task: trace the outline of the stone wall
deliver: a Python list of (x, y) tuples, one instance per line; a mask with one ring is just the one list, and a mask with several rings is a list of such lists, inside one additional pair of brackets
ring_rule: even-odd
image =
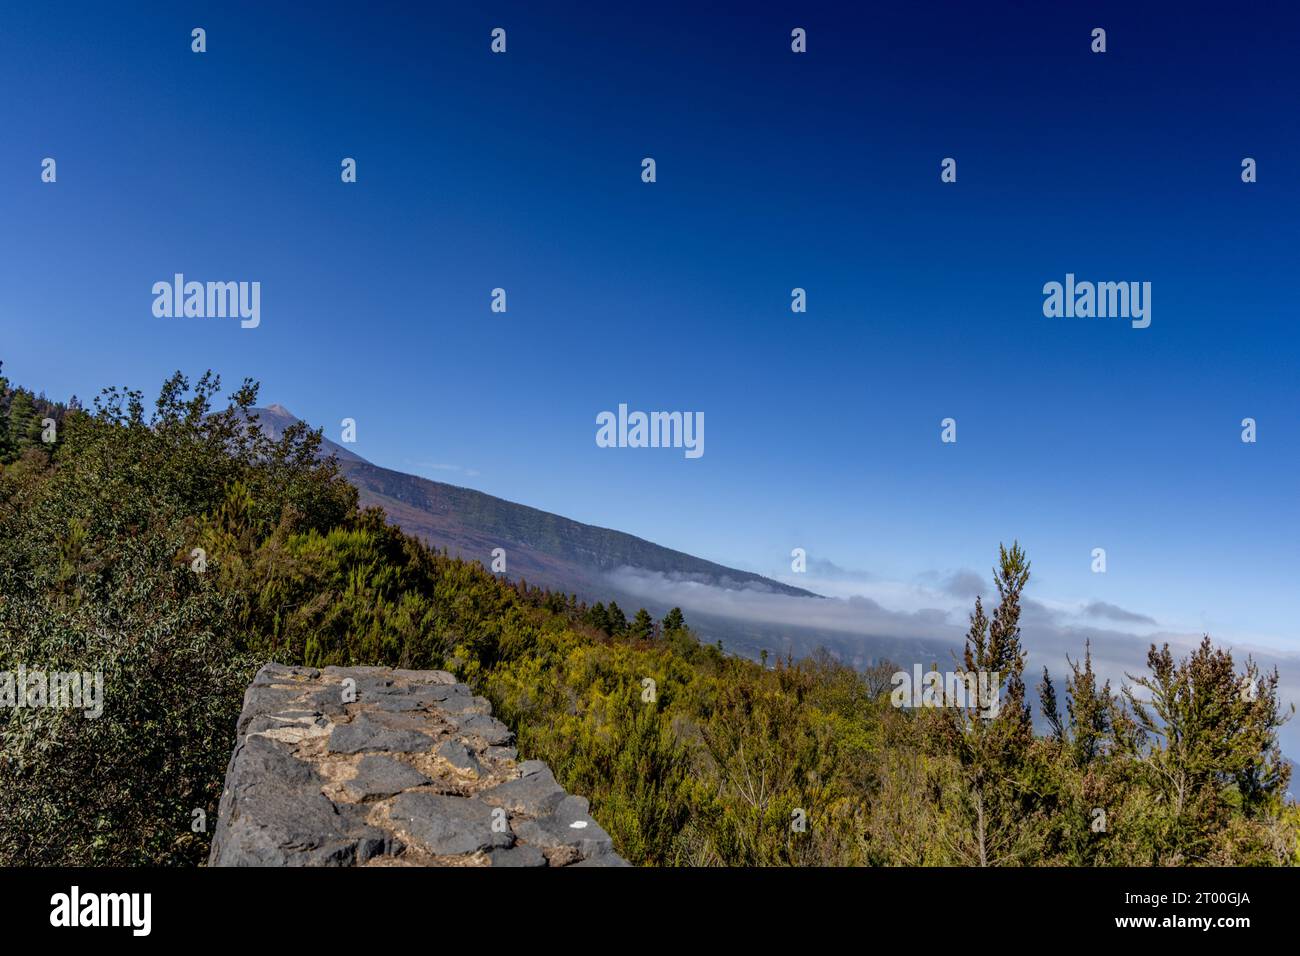
[(365, 667), (312, 669), (269, 664), (260, 670), (246, 693), (212, 843), (209, 866), (311, 866), (390, 865), (511, 866), (628, 865), (612, 851), (610, 836), (589, 816), (587, 799), (566, 794), (543, 762), (518, 760), (511, 731), (491, 715), (491, 706), (446, 672)]

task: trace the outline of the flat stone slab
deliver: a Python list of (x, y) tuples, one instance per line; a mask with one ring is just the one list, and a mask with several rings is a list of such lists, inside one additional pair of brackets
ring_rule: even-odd
[(544, 762), (519, 760), (511, 730), (491, 716), (491, 706), (448, 672), (365, 667), (317, 669), (268, 664), (261, 668), (246, 692), (208, 861), (211, 866), (286, 866), (429, 865), (530, 867), (549, 866), (625, 866), (607, 833), (589, 816), (587, 800), (566, 794)]
[(488, 746), (508, 745), (514, 742), (514, 734), (503, 724), (494, 718), (481, 713), (470, 712), (448, 715), (455, 727), (464, 735), (471, 735), (479, 738)]
[(378, 755), (368, 755), (363, 757), (357, 766), (357, 773), (353, 778), (345, 782), (344, 787), (358, 802), (393, 796), (409, 789), (431, 783), (429, 778), (409, 764), (401, 762), (391, 757)]
[(519, 778), (509, 780), (482, 792), (483, 799), (506, 808), (510, 811), (534, 816), (551, 814), (557, 809), (566, 794), (556, 781), (548, 767), (538, 761), (528, 761), (521, 765), (521, 771), (526, 771)]
[(474, 753), (467, 745), (458, 740), (447, 740), (438, 746), (436, 754), (446, 760), (455, 768), (478, 776), (482, 775), (482, 767)]
[(335, 725), (329, 739), (329, 751), (347, 754), (370, 751), (425, 752), (435, 743), (432, 736), (414, 730), (393, 728), (380, 723), (363, 711), (359, 713), (348, 723)]
[(411, 835), (415, 843), (436, 857), (475, 853), (498, 847), (510, 847), (516, 841), (505, 814), (476, 799), (420, 791), (398, 795), (390, 809), (390, 819)]
[(502, 849), (493, 849), (489, 855), (490, 865), (494, 867), (511, 867), (516, 868), (548, 866), (548, 861), (543, 852), (534, 847), (522, 844), (517, 844), (513, 847)]
[(552, 812), (540, 817), (520, 821), (517, 828), (519, 838), (544, 849), (575, 849), (582, 859), (592, 859), (613, 853), (612, 839), (588, 814), (588, 802), (584, 797), (564, 796)]

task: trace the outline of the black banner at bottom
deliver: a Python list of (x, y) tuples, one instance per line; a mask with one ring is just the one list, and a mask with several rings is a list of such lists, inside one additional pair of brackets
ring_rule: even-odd
[(582, 940), (625, 939), (628, 933), (687, 934), (694, 940), (721, 934), (732, 944), (748, 937), (763, 943), (786, 922), (792, 931), (807, 932), (809, 918), (827, 928), (846, 919), (882, 938), (968, 940), (973, 921), (1001, 930), (1068, 932), (1070, 939), (1196, 933), (1229, 943), (1238, 933), (1281, 933), (1293, 927), (1300, 880), (1297, 869), (1019, 869), (788, 869), (604, 869), (534, 870), (367, 868), (347, 870), (199, 869), (190, 870), (0, 869), (0, 904), (7, 941), (50, 935), (135, 942), (247, 937), (258, 942), (337, 942), (352, 934), (376, 931), (427, 933), (437, 925), (490, 936), (495, 926), (511, 933), (531, 926), (570, 927)]

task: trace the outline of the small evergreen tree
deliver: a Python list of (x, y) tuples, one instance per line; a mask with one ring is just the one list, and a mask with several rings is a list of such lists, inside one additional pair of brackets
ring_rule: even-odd
[(1051, 737), (1059, 743), (1064, 741), (1065, 732), (1056, 697), (1055, 689), (1047, 668), (1044, 666), (1041, 681), (1038, 688), (1040, 701), (1044, 716), (1051, 730)]
[(653, 620), (645, 608), (641, 608), (636, 614), (629, 630), (630, 636), (644, 640), (653, 637), (654, 625)]
[(971, 616), (963, 659), (966, 676), (977, 687), (990, 687), (994, 700), (977, 699), (974, 706), (947, 706), (926, 722), (933, 728), (932, 745), (956, 757), (961, 785), (945, 793), (954, 820), (959, 821), (951, 838), (953, 855), (968, 865), (987, 866), (1023, 862), (1035, 853), (1035, 812), (1027, 785), (1023, 784), (1027, 753), (1034, 739), (1023, 679), (1025, 656), (1020, 640), (1020, 597), (1029, 579), (1029, 562), (1017, 542), (1010, 549), (1000, 546), (1000, 561), (993, 573), (1000, 600), (990, 620), (978, 596)]
[(1070, 717), (1073, 753), (1076, 764), (1081, 767), (1087, 766), (1098, 756), (1103, 741), (1110, 732), (1113, 703), (1109, 681), (1098, 689), (1092, 666), (1089, 640), (1085, 644), (1085, 654), (1082, 669), (1076, 661), (1069, 661), (1073, 675), (1067, 681), (1067, 705)]
[[(39, 420), (36, 415), (35, 403), (29, 393), (20, 389), (13, 395), (9, 409), (9, 443), (11, 447), (11, 454), (20, 455), (24, 449), (39, 441)], [(33, 426), (36, 426), (35, 442), (32, 434)]]

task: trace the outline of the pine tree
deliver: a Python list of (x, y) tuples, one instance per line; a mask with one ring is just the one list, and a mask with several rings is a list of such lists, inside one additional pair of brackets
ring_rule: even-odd
[(631, 636), (635, 638), (644, 640), (653, 637), (654, 625), (653, 620), (645, 608), (641, 608), (636, 614), (629, 630)]
[[(1144, 735), (1155, 742), (1142, 766), (1169, 817), (1154, 852), (1160, 865), (1209, 862), (1217, 834), (1227, 825), (1233, 800), (1251, 817), (1279, 802), (1290, 778), (1290, 769), (1280, 751), (1276, 731), (1291, 715), (1282, 711), (1278, 697), (1278, 672), (1262, 676), (1249, 659), (1244, 675), (1237, 675), (1230, 651), (1213, 647), (1207, 635), (1193, 653), (1176, 664), (1167, 643), (1159, 650), (1152, 644), (1147, 655), (1151, 677), (1134, 678), (1134, 687), (1125, 687), (1124, 695)], [(1146, 690), (1148, 699), (1139, 699), (1134, 688)]]
[(619, 607), (616, 602), (611, 601), (608, 610), (609, 623), (608, 632), (611, 636), (616, 636), (621, 635), (627, 630), (628, 624), (625, 614)]
[(979, 597), (972, 613), (963, 658), (967, 679), (977, 687), (989, 686), (994, 700), (978, 699), (973, 707), (949, 706), (929, 721), (939, 746), (956, 757), (962, 785), (944, 796), (953, 804), (954, 817), (962, 822), (950, 847), (957, 858), (968, 865), (989, 866), (1023, 862), (1035, 852), (1035, 816), (1028, 788), (1021, 785), (1026, 755), (1034, 739), (1022, 675), (1026, 656), (1020, 642), (1020, 596), (1029, 578), (1029, 563), (1017, 542), (1010, 549), (1000, 546), (999, 564), (993, 572), (1000, 599), (991, 619), (987, 617)]
[(1005, 719), (1009, 724), (1008, 729), (1019, 738), (1018, 743), (1026, 745), (1032, 737), (1031, 715), (1026, 701), (1025, 686), (1022, 678), (1025, 660), (1025, 654), (1020, 641), (1020, 596), (1029, 578), (1029, 562), (1017, 541), (1010, 550), (1000, 545), (1000, 563), (994, 570), (994, 580), (999, 593), (999, 603), (989, 624), (988, 659), (986, 668), (1005, 678), (1004, 700), (1000, 707), (998, 719)]
[(673, 607), (663, 619), (661, 624), (662, 629), (665, 633), (675, 631), (684, 630), (686, 625), (682, 611), (679, 607)]
[(1065, 736), (1065, 731), (1058, 705), (1054, 686), (1047, 669), (1044, 665), (1041, 681), (1038, 688), (1040, 701), (1044, 716), (1050, 726), (1052, 738), (1059, 743), (1064, 742)]
[(1073, 754), (1077, 765), (1085, 767), (1099, 755), (1103, 741), (1110, 731), (1113, 702), (1108, 681), (1098, 689), (1092, 666), (1089, 640), (1085, 642), (1085, 654), (1082, 669), (1076, 661), (1069, 661), (1073, 675), (1067, 680), (1067, 707), (1069, 712)]
[[(9, 384), (7, 379), (0, 373), (0, 463), (7, 463), (12, 461), (15, 456), (15, 446), (10, 436), (8, 416), (9, 398)], [(0, 362), (1, 370), (4, 362)]]
[[(13, 395), (9, 410), (9, 442), (12, 448), (12, 453), (19, 454), (26, 448), (40, 440), (40, 430), (35, 405), (30, 394), (24, 390), (19, 390)], [(34, 439), (32, 433), (34, 425), (35, 429)]]

